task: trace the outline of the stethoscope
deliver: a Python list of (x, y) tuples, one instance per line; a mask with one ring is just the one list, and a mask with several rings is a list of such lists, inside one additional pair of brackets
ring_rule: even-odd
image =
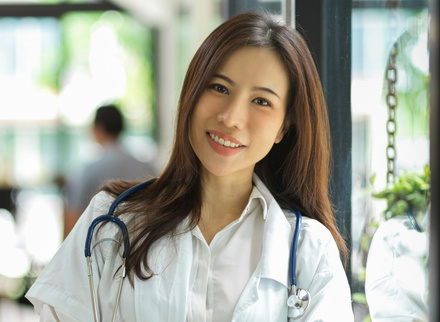
[[(117, 309), (121, 293), (123, 280), (126, 276), (125, 265), (130, 245), (127, 227), (122, 220), (114, 216), (114, 212), (121, 201), (133, 194), (145, 188), (156, 180), (152, 179), (139, 184), (127, 190), (116, 198), (110, 206), (106, 215), (99, 216), (93, 220), (88, 229), (85, 245), (85, 255), (87, 262), (89, 283), (94, 317), (95, 322), (99, 322), (96, 297), (94, 290), (94, 283), (91, 262), (91, 244), (94, 231), (97, 225), (101, 223), (108, 222), (116, 224), (121, 231), (124, 245), (122, 255), (122, 262), (120, 278), (111, 322), (115, 321)], [(297, 288), (296, 283), (296, 259), (297, 247), (302, 220), (302, 216), (298, 210), (292, 209), (296, 216), (296, 220), (295, 229), (290, 252), (289, 265), (290, 290), (287, 302), (289, 319), (294, 319), (303, 315), (310, 302), (310, 293), (306, 290), (301, 288)]]
[(309, 304), (311, 299), (309, 291), (301, 288), (297, 288), (296, 277), (296, 264), (297, 246), (299, 238), (299, 233), (301, 229), (302, 220), (302, 216), (298, 210), (294, 208), (290, 209), (295, 213), (296, 217), (295, 229), (291, 247), (290, 252), (289, 265), (289, 269), (290, 287), (289, 296), (287, 301), (288, 311), (288, 315), (289, 319), (294, 319), (303, 315)]

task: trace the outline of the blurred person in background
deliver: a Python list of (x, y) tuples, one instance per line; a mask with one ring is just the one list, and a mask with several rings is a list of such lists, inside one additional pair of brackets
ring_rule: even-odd
[(64, 238), (68, 235), (93, 196), (106, 181), (113, 179), (120, 179), (129, 181), (140, 180), (154, 174), (153, 166), (147, 163), (142, 162), (125, 152), (119, 139), (124, 127), (124, 121), (122, 115), (119, 110), (115, 105), (105, 105), (98, 108), (95, 115), (92, 127), (93, 139), (104, 148), (102, 154), (98, 160), (88, 164), (79, 171), (74, 173), (66, 182), (66, 204), (64, 216)]

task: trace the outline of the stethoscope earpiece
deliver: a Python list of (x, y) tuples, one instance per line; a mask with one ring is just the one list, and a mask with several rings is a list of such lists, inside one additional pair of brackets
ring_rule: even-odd
[(294, 284), (290, 291), (289, 296), (287, 301), (288, 309), (288, 317), (291, 318), (296, 318), (300, 316), (304, 313), (308, 306), (310, 302), (310, 294), (307, 290), (299, 288), (295, 291), (296, 288)]

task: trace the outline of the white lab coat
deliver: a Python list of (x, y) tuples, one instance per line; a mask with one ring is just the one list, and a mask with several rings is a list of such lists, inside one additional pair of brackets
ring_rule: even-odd
[[(151, 249), (149, 257), (153, 264), (153, 270), (157, 275), (145, 282), (134, 278), (134, 289), (127, 279), (124, 283), (118, 312), (117, 321), (173, 322), (186, 321), (188, 296), (192, 271), (192, 235), (190, 231), (177, 236), (174, 243), (171, 238), (165, 238)], [(93, 321), (92, 310), (84, 249), (84, 243), (88, 227), (95, 217), (105, 214), (112, 200), (106, 193), (100, 193), (92, 201), (63, 245), (26, 295), (34, 305), (37, 311), (48, 317), (41, 321), (56, 321), (53, 316), (54, 310), (61, 321)], [(289, 286), (289, 253), (295, 225), (295, 215), (281, 209), (262, 182), (255, 176), (254, 181), (265, 199), (268, 206), (261, 257), (256, 269), (242, 293), (236, 306), (232, 321), (250, 321), (254, 322), (287, 321), (287, 302)], [(303, 316), (295, 321), (327, 321), (344, 322), (353, 321), (350, 290), (336, 244), (328, 230), (316, 220), (304, 217), (299, 238), (297, 256), (297, 286), (309, 290), (311, 297), (310, 305)], [(96, 256), (94, 268), (95, 288), (98, 294), (101, 317), (103, 321), (110, 321), (118, 284), (119, 272), (115, 275), (115, 271), (120, 265), (119, 257), (108, 251), (105, 256)], [(119, 230), (107, 224), (98, 234), (113, 235)]]

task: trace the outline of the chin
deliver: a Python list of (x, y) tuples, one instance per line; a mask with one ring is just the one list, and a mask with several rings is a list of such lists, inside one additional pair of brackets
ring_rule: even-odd
[(253, 170), (254, 167), (247, 168), (243, 169), (233, 169), (230, 167), (208, 167), (204, 166), (204, 175), (212, 176), (216, 177), (221, 178), (231, 177), (237, 179), (245, 177), (249, 177), (252, 178)]

